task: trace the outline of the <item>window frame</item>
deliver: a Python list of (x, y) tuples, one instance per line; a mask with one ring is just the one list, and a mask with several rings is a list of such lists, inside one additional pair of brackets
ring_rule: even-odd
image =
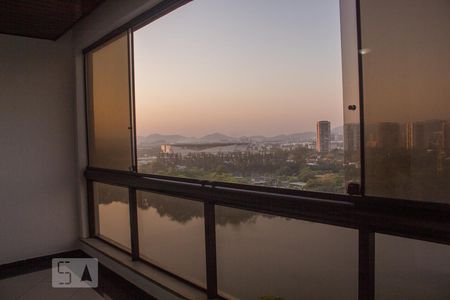
[[(89, 95), (87, 91), (87, 78), (86, 57), (88, 53), (124, 32), (128, 33), (130, 68), (130, 118), (132, 122), (132, 133), (133, 171), (122, 171), (90, 167), (89, 162), (89, 142), (86, 137), (88, 164), (84, 174), (87, 182), (89, 237), (96, 237), (95, 230), (96, 223), (93, 204), (93, 183), (97, 182), (128, 187), (130, 194), (130, 218), (132, 234), (132, 260), (140, 260), (137, 233), (136, 191), (141, 190), (165, 194), (202, 202), (205, 208), (205, 220), (207, 272), (207, 292), (210, 297), (217, 296), (217, 270), (215, 250), (215, 225), (214, 206), (217, 205), (241, 209), (355, 229), (359, 230), (360, 269), (359, 282), (360, 299), (373, 299), (374, 289), (374, 234), (380, 233), (450, 245), (450, 204), (403, 199), (369, 196), (365, 195), (365, 165), (364, 114), (363, 72), (362, 54), (358, 51), (361, 47), (360, 0), (339, 0), (341, 5), (345, 3), (355, 6), (358, 61), (358, 75), (360, 122), (361, 193), (357, 195), (345, 194), (336, 194), (221, 182), (138, 173), (137, 167), (136, 122), (134, 94), (134, 76), (133, 35), (135, 31), (193, 0), (164, 0), (155, 6), (104, 36), (89, 46), (83, 49), (86, 126), (86, 133), (88, 129), (88, 119)], [(186, 280), (172, 273), (177, 279)]]
[[(245, 191), (255, 191), (282, 195), (304, 197), (346, 202), (372, 207), (374, 201), (392, 207), (397, 207), (396, 203), (400, 203), (399, 207), (405, 207), (417, 209), (444, 210), (450, 212), (450, 204), (406, 199), (383, 197), (369, 196), (365, 195), (365, 162), (364, 109), (364, 87), (362, 54), (357, 51), (358, 55), (358, 81), (360, 132), (360, 174), (360, 193), (352, 195), (348, 193), (344, 194), (339, 194), (311, 191), (306, 191), (282, 188), (213, 181), (208, 181), (190, 178), (185, 178), (143, 173), (139, 173), (137, 169), (137, 157), (136, 112), (134, 94), (134, 68), (133, 45), (133, 33), (143, 27), (178, 8), (194, 0), (164, 0), (157, 5), (107, 34), (92, 44), (82, 50), (84, 56), (85, 78), (84, 82), (85, 90), (86, 124), (86, 129), (88, 129), (88, 108), (90, 104), (89, 95), (87, 89), (89, 85), (87, 82), (87, 65), (86, 57), (88, 53), (102, 46), (109, 41), (122, 34), (127, 33), (129, 44), (129, 49), (128, 53), (129, 57), (130, 100), (130, 116), (132, 131), (131, 137), (132, 157), (132, 169), (131, 173), (140, 176), (144, 176), (150, 178), (166, 180), (183, 183), (193, 183), (204, 186), (206, 184), (220, 187), (237, 189)], [(356, 12), (356, 29), (357, 35), (356, 40), (358, 49), (361, 49), (361, 31), (360, 8), (359, 0), (337, 0), (340, 1), (341, 10), (354, 4)], [(89, 161), (89, 141), (87, 140), (88, 169), (105, 170), (108, 169), (97, 168), (91, 167)]]
[[(169, 13), (186, 4), (196, 0), (163, 0), (159, 4), (116, 29), (107, 34), (92, 44), (82, 50), (84, 56), (85, 66), (85, 89), (90, 85), (87, 83), (88, 77), (86, 56), (91, 52), (101, 47), (121, 34), (127, 33), (129, 42), (129, 60), (130, 72), (129, 76), (130, 80), (130, 116), (132, 131), (131, 143), (132, 151), (132, 173), (141, 176), (158, 179), (174, 181), (182, 183), (193, 183), (201, 185), (207, 185), (220, 186), (226, 188), (242, 189), (244, 191), (256, 191), (283, 195), (332, 200), (332, 201), (353, 202), (356, 200), (346, 192), (341, 194), (315, 191), (309, 191), (263, 186), (215, 181), (209, 181), (191, 178), (174, 177), (172, 176), (143, 173), (138, 172), (137, 159), (137, 144), (136, 121), (136, 108), (134, 94), (135, 83), (134, 80), (134, 67), (133, 36), (134, 32)], [(95, 167), (91, 167), (89, 160), (89, 141), (87, 136), (88, 160), (88, 168), (91, 169), (116, 171), (117, 170)], [(89, 94), (86, 91), (85, 98), (85, 105), (87, 109), (90, 104)], [(88, 119), (85, 126), (88, 131)], [(347, 0), (336, 0), (341, 2)], [(360, 172), (364, 169), (361, 167)], [(361, 172), (360, 178), (363, 177)]]

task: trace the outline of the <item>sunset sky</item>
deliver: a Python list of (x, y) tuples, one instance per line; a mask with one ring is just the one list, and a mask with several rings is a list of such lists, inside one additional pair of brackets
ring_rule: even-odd
[(153, 133), (198, 136), (218, 132), (234, 136), (253, 135), (272, 135), (316, 130), (315, 125), (318, 120), (330, 120), (333, 128), (343, 124), (339, 0), (195, 0), (135, 32), (135, 79), (138, 135), (145, 135)]

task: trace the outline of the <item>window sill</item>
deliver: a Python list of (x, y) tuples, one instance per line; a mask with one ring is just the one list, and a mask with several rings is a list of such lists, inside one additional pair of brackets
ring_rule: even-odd
[[(139, 261), (132, 261), (130, 256), (116, 248), (101, 240), (96, 238), (87, 238), (85, 239), (81, 239), (82, 249), (92, 256), (97, 258), (109, 268), (116, 272), (105, 260), (111, 260), (116, 263), (132, 272), (145, 282), (146, 281), (161, 291), (159, 293), (165, 293), (173, 296), (169, 299), (197, 299), (199, 300), (208, 299), (206, 294), (204, 291), (195, 288), (159, 270)], [(134, 284), (138, 285), (132, 279), (117, 272), (120, 275)], [(143, 289), (148, 292), (150, 289)], [(150, 294), (154, 297), (158, 295)], [(99, 253), (102, 255), (95, 255)]]

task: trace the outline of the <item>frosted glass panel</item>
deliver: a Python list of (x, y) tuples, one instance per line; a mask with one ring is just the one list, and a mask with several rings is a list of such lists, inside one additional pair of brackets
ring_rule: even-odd
[(450, 41), (450, 0), (361, 0), (362, 41), (365, 113), (366, 161), (366, 192), (370, 195), (449, 203), (450, 185)]
[(132, 164), (131, 157), (130, 103), (129, 98), (130, 89), (129, 84), (129, 75), (128, 40), (127, 35), (123, 35), (95, 50), (87, 55), (87, 65), (88, 75), (87, 82), (89, 98), (89, 104), (88, 108), (89, 116), (89, 158), (90, 166), (111, 169), (124, 170), (128, 170)]

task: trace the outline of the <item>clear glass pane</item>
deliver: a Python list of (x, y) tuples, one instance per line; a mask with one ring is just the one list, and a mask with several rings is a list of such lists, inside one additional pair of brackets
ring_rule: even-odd
[(450, 299), (450, 246), (379, 234), (376, 235), (376, 300), (396, 300), (400, 299), (417, 300), (427, 299), (440, 300), (446, 300)]
[(351, 183), (360, 183), (361, 172), (360, 163), (360, 107), (358, 54), (356, 1), (350, 0), (340, 1), (341, 23), (342, 66), (343, 105), (344, 117), (344, 150), (345, 178), (346, 184)]
[(129, 203), (129, 193), (127, 188), (100, 183), (94, 183), (94, 197), (96, 212), (96, 217), (97, 223), (96, 234), (122, 248), (129, 250), (131, 249), (130, 232)]
[(88, 130), (89, 142), (89, 160), (90, 166), (102, 168), (122, 170), (129, 170), (132, 158), (131, 153), (130, 106), (129, 66), (128, 47), (128, 39), (126, 33), (99, 48), (94, 50), (87, 55), (87, 84), (89, 98), (88, 105), (88, 114), (89, 126)]
[(285, 218), (259, 214), (248, 211), (222, 207), (216, 207), (216, 219), (218, 282), (220, 293), (230, 299), (325, 299), (357, 299), (358, 257), (358, 236), (357, 231), (332, 226)]
[(426, 1), (422, 0), (361, 0), (362, 42), (365, 111), (366, 161), (366, 192), (370, 195), (449, 203), (450, 183), (450, 41), (450, 2), (443, 0)]
[(149, 192), (138, 191), (138, 219), (139, 241), (140, 254), (142, 258), (178, 275), (200, 286), (206, 286), (205, 245), (205, 232), (203, 203)]
[[(358, 176), (359, 159), (356, 154), (346, 165), (344, 158), (344, 126), (340, 18), (339, 0), (305, 1), (283, 1), (283, 5), (271, 0), (196, 0), (134, 32), (134, 49), (138, 144), (138, 171), (144, 173), (246, 184), (341, 193), (345, 192), (345, 171), (349, 170)], [(327, 121), (322, 134), (322, 151), (317, 151), (318, 121)]]

